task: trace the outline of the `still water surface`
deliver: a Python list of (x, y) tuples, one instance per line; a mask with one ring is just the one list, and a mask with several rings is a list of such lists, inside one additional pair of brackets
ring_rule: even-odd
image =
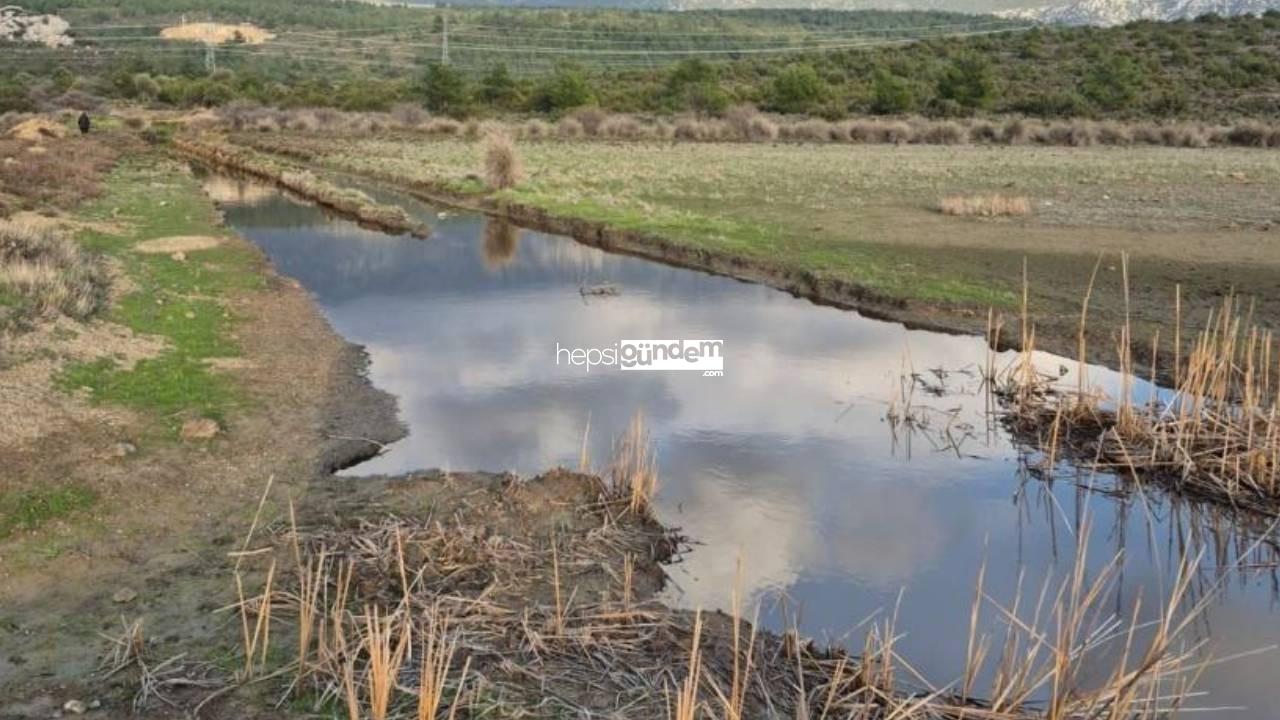
[[(860, 620), (898, 607), (899, 652), (939, 685), (954, 681), (962, 668), (975, 577), (985, 560), (987, 593), (1011, 600), (1021, 571), (1033, 592), (1048, 574), (1068, 570), (1080, 516), (1090, 516), (1089, 557), (1094, 568), (1124, 549), (1123, 578), (1110, 602), (1123, 614), (1140, 598), (1152, 609), (1184, 543), (1205, 537), (1204, 583), (1224, 585), (1196, 632), (1221, 656), (1280, 643), (1273, 551), (1248, 558), (1262, 568), (1218, 573), (1247, 541), (1202, 509), (1153, 497), (1144, 505), (1084, 491), (1069, 477), (1049, 485), (1029, 477), (1019, 451), (985, 419), (979, 372), (988, 356), (980, 339), (921, 332), (811, 303), (768, 288), (592, 249), (565, 238), (501, 227), (471, 213), (437, 217), (435, 209), (401, 198), (393, 198), (431, 221), (436, 235), (425, 241), (368, 231), (261, 188), (218, 179), (215, 189), (232, 227), (261, 246), (282, 272), (299, 280), (315, 297), (339, 334), (368, 348), (373, 384), (397, 396), (410, 436), (352, 474), (393, 473), (431, 467), (536, 473), (558, 464), (576, 467), (587, 427), (590, 457), (598, 468), (607, 464), (612, 442), (637, 410), (644, 413), (657, 447), (661, 479), (658, 516), (694, 539), (693, 549), (672, 570), (671, 603), (727, 609), (738, 559), (742, 559), (744, 587), (776, 630), (797, 613), (801, 633), (860, 646)], [(624, 338), (717, 338), (725, 341), (725, 377), (557, 366), (556, 347), (609, 347)], [(1248, 707), (1211, 713), (1213, 717), (1280, 718), (1280, 653), (1273, 652), (1209, 668), (1194, 705)], [(904, 377), (913, 371), (922, 377), (911, 400), (931, 430), (896, 434), (885, 418)], [(617, 297), (583, 297), (580, 288), (609, 282), (621, 289)], [(1094, 368), (1089, 377), (1100, 385), (1114, 382), (1114, 375)]]

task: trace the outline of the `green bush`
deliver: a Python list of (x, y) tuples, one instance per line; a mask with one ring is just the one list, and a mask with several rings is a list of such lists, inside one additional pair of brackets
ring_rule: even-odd
[(831, 93), (830, 87), (817, 73), (813, 66), (805, 63), (797, 63), (787, 67), (774, 78), (769, 95), (771, 109), (785, 113), (803, 113), (810, 112), (818, 105), (826, 101)]

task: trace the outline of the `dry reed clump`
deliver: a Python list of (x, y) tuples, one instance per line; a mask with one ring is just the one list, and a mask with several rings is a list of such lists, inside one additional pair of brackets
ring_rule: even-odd
[(575, 111), (569, 116), (578, 122), (587, 136), (598, 136), (601, 126), (610, 115), (598, 107), (585, 107)]
[[(271, 541), (254, 548), (258, 515), (235, 557), (236, 603), (245, 662), (239, 681), (288, 680), (286, 695), (313, 698), (318, 707), (340, 705), (353, 718), (528, 717), (833, 718), (917, 720), (980, 718), (1076, 720), (1091, 717), (1152, 720), (1182, 706), (1205, 663), (1194, 625), (1213, 596), (1191, 597), (1196, 557), (1185, 556), (1155, 619), (1116, 610), (1121, 556), (1090, 569), (1088, 517), (1079, 526), (1074, 561), (1064, 577), (1023, 598), (1021, 589), (1003, 603), (990, 595), (979, 570), (968, 628), (968, 650), (961, 679), (947, 686), (932, 686), (899, 654), (896, 612), (866, 631), (860, 658), (840, 649), (823, 649), (795, 632), (764, 632), (744, 614), (741, 561), (727, 614), (674, 610), (653, 600), (677, 540), (597, 477), (556, 470), (528, 481), (509, 476), (443, 475), (367, 481), (358, 488), (319, 489), (299, 517), (291, 507), (287, 525), (275, 522)], [(268, 667), (273, 643), (293, 658), (280, 668)]]
[(577, 139), (585, 136), (585, 131), (581, 123), (576, 119), (571, 117), (567, 117), (560, 120), (556, 126), (556, 134), (563, 139)]
[(0, 290), (19, 296), (23, 308), (41, 317), (60, 313), (78, 319), (86, 318), (105, 305), (109, 283), (108, 274), (97, 258), (86, 252), (75, 242), (49, 229), (30, 224), (0, 219)]
[(390, 111), (390, 118), (400, 127), (406, 129), (417, 129), (424, 125), (430, 117), (426, 111), (418, 105), (410, 103), (396, 103)]
[(651, 130), (633, 116), (622, 114), (620, 115), (610, 115), (600, 122), (596, 132), (601, 137), (622, 140), (635, 140), (648, 139), (652, 137)]
[(940, 201), (939, 209), (943, 214), (957, 216), (1000, 217), (1023, 216), (1031, 214), (1032, 208), (1028, 198), (1021, 196), (1010, 196), (999, 194), (984, 195), (954, 196), (945, 197)]
[[(1080, 321), (1077, 387), (1063, 387), (1034, 369), (1029, 356), (1034, 347), (1034, 329), (1024, 331), (1023, 354), (998, 382), (998, 394), (1008, 409), (1006, 421), (1016, 437), (1031, 445), (1047, 448), (1049, 457), (1068, 456), (1079, 464), (1143, 484), (1154, 482), (1174, 492), (1269, 516), (1280, 516), (1280, 353), (1272, 332), (1240, 317), (1235, 299), (1228, 297), (1216, 315), (1211, 315), (1184, 355), (1180, 291), (1174, 299), (1172, 386), (1167, 392), (1135, 398), (1134, 340), (1127, 318), (1117, 341), (1118, 364), (1123, 378), (1117, 393), (1106, 394), (1088, 384), (1085, 331), (1090, 291), (1086, 293)], [(1159, 335), (1152, 341), (1151, 384), (1155, 387)], [(1122, 256), (1126, 296), (1128, 286), (1127, 257)], [(1030, 325), (1024, 301), (1024, 328)]]
[(484, 143), (485, 163), (485, 179), (489, 187), (496, 190), (512, 189), (523, 180), (524, 173), (523, 165), (514, 141), (508, 133), (501, 131), (495, 131), (486, 135)]
[(763, 115), (753, 105), (737, 105), (726, 111), (724, 118), (726, 122), (739, 139), (752, 142), (772, 142), (778, 138), (779, 130), (777, 124)]
[(524, 139), (531, 139), (535, 140), (551, 138), (555, 135), (555, 127), (545, 121), (538, 119), (531, 119), (523, 124), (520, 130), (520, 137)]

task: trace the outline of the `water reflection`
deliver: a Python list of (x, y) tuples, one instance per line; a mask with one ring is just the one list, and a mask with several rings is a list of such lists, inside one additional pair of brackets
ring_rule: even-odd
[[(1068, 569), (1082, 517), (1093, 518), (1087, 549), (1095, 568), (1121, 549), (1126, 554), (1114, 599), (1117, 612), (1154, 612), (1184, 546), (1209, 547), (1200, 579), (1203, 591), (1242, 556), (1247, 570), (1233, 573), (1203, 621), (1218, 654), (1236, 653), (1280, 641), (1275, 607), (1275, 545), (1258, 546), (1218, 513), (1151, 494), (1111, 498), (1107, 479), (1056, 468), (1051, 482), (1035, 456), (1021, 451), (989, 420), (980, 370), (991, 361), (981, 340), (917, 332), (809, 303), (766, 288), (609, 254), (558, 238), (463, 214), (440, 217), (430, 208), (410, 204), (420, 215), (429, 213), (436, 234), (428, 241), (391, 237), (337, 221), (278, 197), (228, 208), (230, 224), (262, 246), (279, 268), (311, 289), (338, 332), (370, 349), (372, 381), (398, 397), (412, 436), (353, 474), (436, 467), (537, 472), (555, 464), (576, 465), (589, 418), (588, 454), (601, 466), (636, 408), (642, 408), (656, 439), (662, 480), (658, 514), (699, 543), (672, 571), (671, 601), (690, 606), (727, 607), (738, 558), (743, 559), (746, 592), (759, 602), (785, 595), (803, 633), (836, 638), (868, 616), (901, 600), (899, 651), (928, 677), (950, 682), (963, 665), (974, 579), (985, 562), (987, 593), (1010, 599), (1021, 577), (1037, 579)], [(643, 338), (723, 338), (727, 373), (721, 378), (557, 366), (555, 347), (586, 348)], [(1200, 705), (1243, 704), (1257, 717), (1280, 716), (1271, 657), (1208, 668), (1201, 685), (1214, 696)], [(617, 297), (583, 299), (578, 288), (606, 281), (621, 289)], [(897, 428), (885, 418), (896, 412), (917, 414), (914, 426)], [(1115, 385), (1115, 375), (1095, 368), (1088, 382)], [(783, 624), (778, 604), (767, 601), (766, 623)], [(1060, 361), (1044, 354), (1037, 360), (1051, 369)], [(920, 380), (904, 391), (903, 377)]]
[(520, 229), (504, 219), (496, 218), (486, 218), (484, 224), (482, 250), (482, 256), (485, 267), (491, 271), (498, 271), (512, 263), (516, 256), (519, 240)]

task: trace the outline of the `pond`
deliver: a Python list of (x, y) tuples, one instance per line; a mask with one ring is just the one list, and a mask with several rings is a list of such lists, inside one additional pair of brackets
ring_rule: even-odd
[[(410, 436), (347, 474), (397, 473), (422, 468), (504, 471), (530, 476), (557, 465), (578, 466), (585, 447), (592, 468), (606, 468), (614, 440), (641, 411), (656, 444), (660, 481), (656, 512), (665, 524), (680, 527), (694, 545), (671, 570), (667, 601), (683, 606), (727, 609), (741, 562), (741, 585), (768, 625), (860, 649), (863, 620), (897, 614), (898, 652), (937, 685), (956, 681), (964, 664), (975, 578), (984, 566), (987, 594), (1011, 602), (1021, 577), (1025, 593), (1035, 597), (1045, 577), (1069, 571), (1081, 518), (1089, 517), (1088, 558), (1094, 571), (1124, 551), (1112, 604), (1122, 617), (1141, 599), (1144, 618), (1155, 612), (1184, 546), (1205, 546), (1197, 590), (1218, 589), (1192, 635), (1220, 657), (1280, 644), (1274, 538), (1244, 559), (1245, 569), (1230, 569), (1252, 539), (1215, 511), (1152, 494), (1123, 498), (1085, 488), (1110, 482), (1062, 468), (1052, 483), (1030, 470), (1038, 458), (1019, 450), (991, 418), (981, 379), (990, 354), (980, 338), (922, 332), (809, 302), (769, 288), (601, 251), (561, 237), (520, 230), (475, 214), (445, 212), (401, 197), (384, 195), (429, 220), (436, 234), (426, 241), (369, 231), (268, 190), (219, 177), (217, 191), (231, 226), (264, 249), (278, 268), (311, 292), (338, 333), (369, 350), (371, 381), (396, 396)], [(723, 339), (724, 376), (692, 371), (627, 372), (614, 367), (570, 365), (556, 348), (608, 348), (626, 338)], [(1211, 716), (1280, 717), (1275, 652), (1207, 667), (1191, 705), (1216, 709)], [(1044, 369), (1073, 368), (1075, 362), (1040, 355)], [(1092, 367), (1090, 382), (1116, 383), (1115, 373)], [(912, 428), (888, 419), (909, 414)], [(617, 294), (592, 294), (604, 284)]]

